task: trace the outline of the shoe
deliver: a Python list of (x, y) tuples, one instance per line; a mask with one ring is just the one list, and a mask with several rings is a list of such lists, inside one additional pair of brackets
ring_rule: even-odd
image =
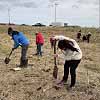
[(76, 89), (75, 86), (74, 86), (71, 85), (67, 87), (67, 90), (70, 91), (74, 91)]
[(35, 55), (38, 55), (38, 53), (35, 53)]
[(20, 61), (20, 65), (17, 67), (26, 68), (27, 68), (28, 64), (28, 59), (23, 60), (22, 58)]
[(74, 86), (75, 85), (70, 85), (70, 88), (73, 88)]
[(63, 85), (67, 82), (63, 80), (62, 80), (56, 84), (59, 85)]

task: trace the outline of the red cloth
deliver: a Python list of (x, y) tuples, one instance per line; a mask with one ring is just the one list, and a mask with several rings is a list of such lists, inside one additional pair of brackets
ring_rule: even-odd
[(44, 38), (42, 34), (43, 33), (38, 32), (40, 33), (37, 33), (36, 38), (36, 44), (40, 43), (38, 44), (44, 44)]
[(50, 42), (53, 42), (54, 41), (53, 37), (50, 37)]

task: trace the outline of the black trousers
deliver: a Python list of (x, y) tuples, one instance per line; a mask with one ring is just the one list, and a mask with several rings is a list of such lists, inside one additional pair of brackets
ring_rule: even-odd
[(81, 60), (72, 60), (68, 61), (65, 61), (64, 68), (64, 72), (63, 81), (67, 81), (69, 73), (69, 69), (70, 70), (71, 80), (71, 86), (70, 84), (71, 87), (75, 85), (76, 81), (76, 68), (77, 68), (79, 63), (80, 63)]

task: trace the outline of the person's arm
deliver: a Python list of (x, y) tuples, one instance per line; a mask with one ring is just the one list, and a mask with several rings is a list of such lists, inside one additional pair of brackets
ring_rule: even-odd
[(15, 36), (17, 35), (13, 36), (14, 44), (13, 48), (15, 49), (19, 47), (21, 44), (20, 44), (17, 36)]

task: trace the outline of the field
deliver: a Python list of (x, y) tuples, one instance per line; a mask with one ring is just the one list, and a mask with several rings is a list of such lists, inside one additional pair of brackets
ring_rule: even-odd
[[(90, 43), (82, 42), (79, 43), (80, 48), (81, 48), (83, 53), (83, 57), (81, 62), (77, 70), (77, 80), (75, 88), (71, 90), (67, 89), (70, 83), (70, 75), (67, 84), (60, 88), (55, 88), (55, 80), (52, 75), (54, 65), (53, 50), (51, 49), (49, 40), (51, 33), (58, 34), (62, 34), (66, 36), (70, 37), (76, 40), (76, 34), (79, 29), (77, 28), (65, 27), (67, 28), (59, 27), (60, 28), (52, 27), (44, 27), (38, 28), (40, 27), (24, 26), (11, 26), (16, 30), (24, 32), (26, 36), (30, 39), (30, 44), (28, 54), (29, 62), (29, 66), (25, 70), (25, 68), (20, 71), (13, 71), (12, 68), (16, 68), (16, 64), (19, 64), (21, 48), (20, 47), (13, 52), (10, 63), (7, 66), (4, 62), (5, 57), (9, 54), (13, 44), (13, 42), (9, 36), (7, 34), (7, 30), (8, 26), (0, 26), (0, 100), (100, 100), (100, 49), (100, 34), (97, 29), (93, 28), (82, 28), (82, 32), (84, 33), (90, 31), (92, 32), (91, 40)], [(36, 53), (35, 36), (35, 32), (36, 32), (39, 31), (43, 33), (45, 39), (45, 43), (43, 47), (43, 57), (37, 57), (36, 55), (32, 55)], [(62, 59), (58, 59), (60, 60), (57, 60), (59, 70), (58, 75), (58, 80), (61, 80), (63, 75), (63, 68)], [(60, 50), (56, 51), (60, 53)]]

